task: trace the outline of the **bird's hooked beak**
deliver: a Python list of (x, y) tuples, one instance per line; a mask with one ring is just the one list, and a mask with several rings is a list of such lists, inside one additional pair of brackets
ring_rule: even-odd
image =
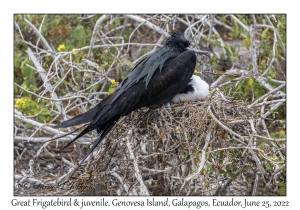
[(210, 58), (211, 56), (211, 55), (208, 51), (198, 50), (191, 47), (188, 47), (184, 49), (189, 50), (190, 50), (194, 52), (195, 53), (199, 54), (204, 55)]

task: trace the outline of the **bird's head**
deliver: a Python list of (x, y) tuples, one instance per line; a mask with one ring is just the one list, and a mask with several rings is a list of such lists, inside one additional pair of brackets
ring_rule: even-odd
[(194, 53), (201, 54), (210, 57), (210, 53), (206, 51), (200, 50), (195, 49), (191, 47), (190, 42), (184, 37), (183, 33), (179, 32), (174, 32), (167, 38), (166, 45), (177, 51), (182, 52), (189, 50), (194, 51)]
[(174, 32), (167, 38), (166, 43), (167, 46), (173, 48), (175, 50), (182, 52), (186, 50), (186, 48), (190, 46), (190, 42), (184, 37), (183, 33), (179, 32)]

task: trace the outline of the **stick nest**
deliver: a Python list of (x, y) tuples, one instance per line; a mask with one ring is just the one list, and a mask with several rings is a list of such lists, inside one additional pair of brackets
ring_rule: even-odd
[(64, 187), (54, 187), (50, 189), (40, 188), (33, 191), (28, 190), (25, 194), (54, 195), (154, 195), (278, 195), (282, 189), (277, 183), (285, 181), (285, 141), (280, 141), (268, 138), (264, 135), (264, 131), (254, 110), (247, 108), (249, 104), (242, 101), (233, 100), (215, 88), (204, 101), (183, 103), (157, 107), (145, 108), (140, 109), (121, 119), (103, 142), (99, 145), (94, 153), (79, 169), (71, 179), (62, 179), (63, 175), (72, 169), (62, 161), (62, 157), (75, 164), (88, 150), (87, 145), (81, 145), (77, 143), (75, 149), (71, 148), (64, 153), (58, 152), (64, 145), (59, 143), (58, 149), (54, 141), (46, 147), (53, 152), (55, 144), (57, 153), (52, 162), (54, 168), (58, 167), (54, 174), (42, 173), (43, 167), (39, 163), (34, 178), (41, 181), (42, 186), (50, 186), (56, 184)]

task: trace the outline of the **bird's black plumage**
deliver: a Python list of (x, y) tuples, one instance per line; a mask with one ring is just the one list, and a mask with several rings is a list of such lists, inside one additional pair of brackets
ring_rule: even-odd
[[(156, 51), (136, 65), (126, 78), (122, 81), (112, 94), (108, 96), (92, 109), (85, 113), (63, 122), (55, 126), (57, 128), (64, 127), (68, 127), (84, 123), (89, 123), (85, 129), (74, 139), (70, 142), (67, 146), (88, 132), (96, 129), (100, 136), (74, 171), (78, 168), (95, 148), (100, 143), (113, 127), (120, 117), (128, 114), (142, 107), (147, 107), (153, 105), (160, 105), (172, 100), (175, 95), (185, 90), (195, 69), (196, 61), (196, 56), (193, 50), (187, 49), (190, 45), (189, 41), (179, 32), (175, 32), (168, 37), (164, 46)], [(202, 51), (199, 53), (209, 55)]]

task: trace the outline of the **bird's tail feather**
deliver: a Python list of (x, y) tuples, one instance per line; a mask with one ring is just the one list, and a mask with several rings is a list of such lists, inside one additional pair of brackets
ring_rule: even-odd
[(85, 134), (89, 132), (90, 130), (90, 125), (89, 125), (79, 134), (71, 141), (66, 145), (63, 149), (67, 148), (68, 146), (81, 137)]
[(56, 125), (52, 128), (61, 128), (61, 127), (65, 128), (80, 124), (86, 123), (91, 121), (92, 118), (96, 115), (98, 111), (98, 107), (97, 106), (91, 109), (87, 112), (77, 116), (69, 120), (64, 121), (59, 124)]
[[(75, 168), (70, 176), (71, 177), (78, 169), (82, 164), (98, 145), (105, 137), (113, 127), (118, 120), (121, 116), (119, 114), (108, 121), (105, 125), (100, 136), (95, 142), (91, 148), (89, 150), (85, 156), (80, 160), (79, 165)], [(70, 142), (67, 146), (69, 145), (77, 139), (83, 135), (88, 132), (88, 130), (89, 126), (83, 130), (75, 139)]]

